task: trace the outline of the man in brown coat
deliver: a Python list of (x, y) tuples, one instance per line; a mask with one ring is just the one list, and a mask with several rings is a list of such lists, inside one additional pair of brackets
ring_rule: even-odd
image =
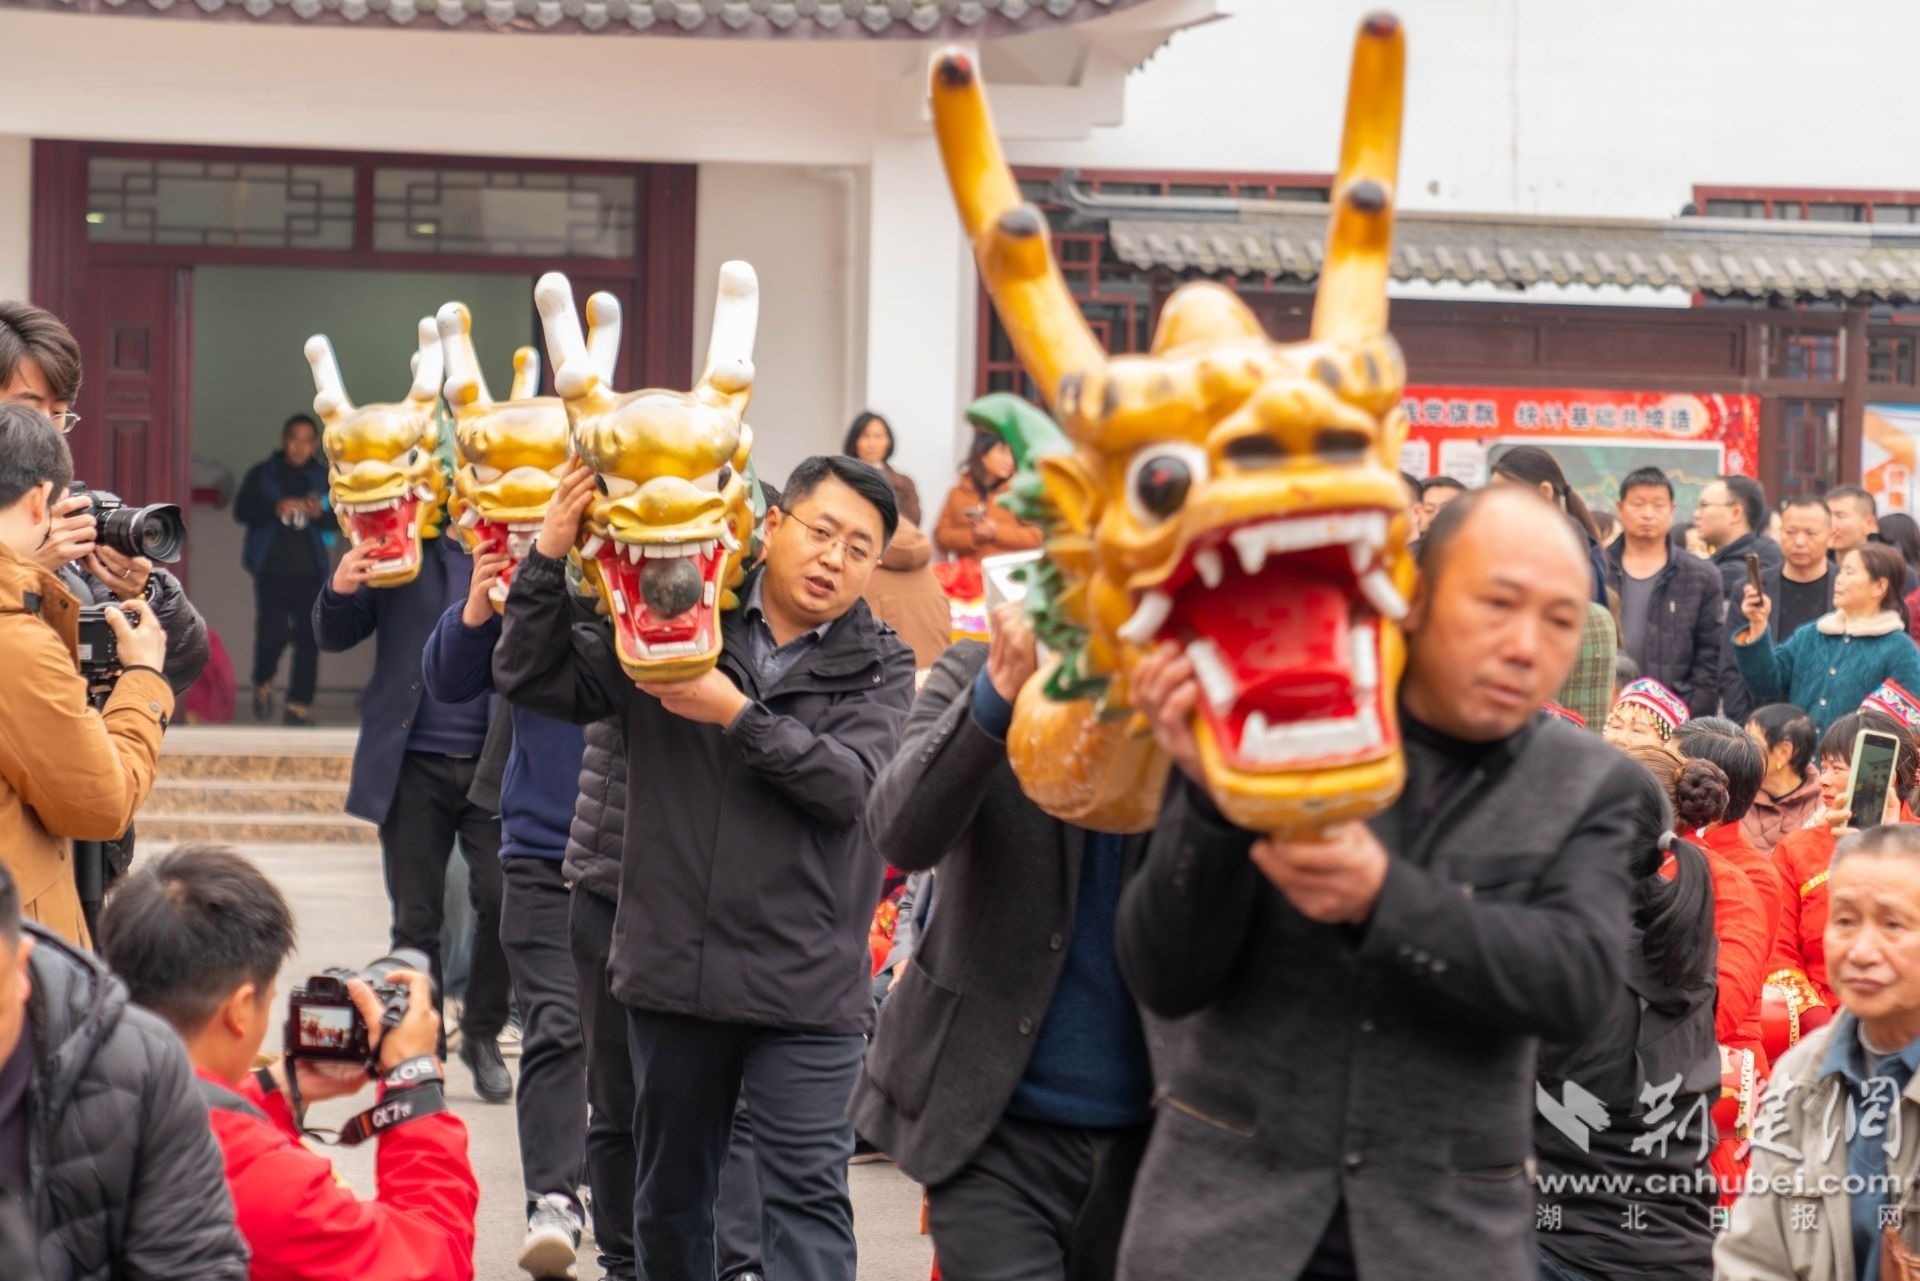
[(6, 691), (0, 699), (0, 857), (18, 885), (24, 915), (80, 945), (88, 942), (67, 839), (111, 841), (126, 831), (155, 778), (161, 733), (173, 707), (173, 694), (161, 672), (167, 636), (143, 599), (107, 608), (105, 617), (117, 644), (121, 674), (102, 711), (88, 706), (86, 681), (76, 666), (80, 604), (53, 573), (31, 559), (51, 528), (54, 506), (72, 481), (72, 460), (65, 440), (44, 413), (20, 405), (0, 403), (0, 666)]
[(864, 596), (874, 616), (893, 628), (914, 652), (917, 669), (930, 669), (952, 642), (952, 611), (950, 602), (930, 568), (933, 548), (925, 533), (903, 516), (893, 540), (878, 562)]

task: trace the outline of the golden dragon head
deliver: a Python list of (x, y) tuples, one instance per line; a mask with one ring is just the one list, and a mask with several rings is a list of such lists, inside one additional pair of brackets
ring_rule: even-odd
[[(535, 538), (569, 456), (569, 420), (559, 397), (537, 397), (541, 366), (538, 352), (530, 346), (516, 349), (509, 401), (492, 401), (473, 346), (470, 311), (464, 304), (452, 301), (441, 308), (436, 319), (447, 368), (445, 395), (452, 417), (457, 460), (448, 514), (461, 541), (474, 555), (488, 549), (507, 552), (512, 560), (488, 592), (496, 611), (503, 609), (513, 573)], [(617, 344), (617, 306), (609, 296), (605, 301), (615, 309), (611, 327)]]
[(618, 319), (606, 294), (588, 300), (588, 333), (583, 337), (569, 282), (560, 273), (545, 274), (536, 286), (536, 299), (555, 369), (555, 384), (571, 421), (573, 450), (597, 473), (600, 491), (587, 511), (578, 551), (584, 575), (612, 620), (617, 658), (636, 682), (691, 679), (713, 668), (722, 647), (721, 611), (733, 608), (757, 521), (750, 455), (752, 433), (744, 419), (754, 374), (751, 358), (758, 317), (758, 279), (748, 263), (733, 261), (722, 265), (706, 369), (692, 391), (649, 389), (621, 393), (611, 390), (614, 342), (607, 331)]
[(329, 461), (330, 498), (354, 546), (372, 542), (382, 550), (367, 585), (388, 588), (412, 581), (421, 568), (423, 539), (437, 537), (448, 486), (438, 453), (437, 409), (444, 364), (436, 322), (430, 317), (419, 321), (419, 348), (412, 360), (413, 384), (405, 401), (356, 407), (348, 397), (332, 346), (324, 334), (309, 338), (304, 349), (317, 387), (313, 406), (323, 425), (323, 445)]
[[(1022, 361), (1051, 404), (1067, 439), (1037, 459), (1037, 500), (1052, 513), (1053, 608), (1085, 644), (1022, 692), (1021, 709), (1047, 695), (1085, 698), (1108, 723), (1126, 723), (1128, 671), (1159, 642), (1174, 641), (1192, 658), (1202, 693), (1195, 724), (1210, 793), (1228, 818), (1255, 831), (1303, 830), (1380, 811), (1404, 783), (1395, 701), (1405, 650), (1399, 624), (1415, 579), (1397, 457), (1404, 437), (1402, 355), (1386, 331), (1388, 271), (1402, 112), (1404, 34), (1395, 17), (1369, 16), (1358, 35), (1328, 237), (1309, 341), (1276, 345), (1233, 291), (1208, 281), (1185, 284), (1167, 300), (1149, 354), (1111, 357), (1101, 349), (1060, 275), (1042, 213), (1023, 201), (995, 137), (973, 58), (958, 49), (936, 55), (930, 80), (934, 124), (955, 198), (987, 289)], [(1151, 825), (1159, 795), (1120, 772), (1107, 797), (1079, 796), (1064, 818), (1117, 831)], [(1061, 774), (1046, 742), (1031, 737), (1013, 760), (1024, 781)], [(1081, 773), (1111, 769), (1104, 761), (1086, 761)]]

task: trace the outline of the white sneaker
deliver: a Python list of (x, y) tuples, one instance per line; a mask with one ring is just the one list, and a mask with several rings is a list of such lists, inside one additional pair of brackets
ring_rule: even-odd
[(557, 1193), (548, 1193), (537, 1201), (529, 1217), (527, 1233), (518, 1260), (518, 1267), (542, 1281), (575, 1281), (578, 1248), (582, 1229), (581, 1220), (565, 1196)]
[(501, 1031), (497, 1038), (497, 1043), (503, 1058), (518, 1058), (522, 1051), (523, 1034), (520, 1028), (509, 1022)]

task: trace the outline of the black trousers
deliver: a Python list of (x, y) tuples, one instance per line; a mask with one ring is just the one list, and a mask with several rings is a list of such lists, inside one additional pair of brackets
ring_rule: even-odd
[[(627, 1009), (611, 993), (607, 968), (616, 904), (597, 894), (576, 887), (572, 896), (571, 936), (578, 1004), (586, 1048), (590, 1117), (587, 1128), (587, 1180), (593, 1192), (593, 1222), (600, 1264), (609, 1281), (635, 1281), (634, 1225), (636, 1158), (633, 1128), (635, 1107), (634, 1076), (627, 1036)], [(749, 1126), (742, 1108), (737, 1111), (714, 1210), (717, 1276), (728, 1281), (744, 1273), (760, 1273), (761, 1206)]]
[(865, 1048), (865, 1038), (731, 1024), (629, 1008), (627, 1022), (636, 1093), (634, 1131), (638, 1157), (634, 1220), (640, 1273), (650, 1281), (705, 1281), (714, 1276), (715, 1204), (741, 1098), (745, 1100), (761, 1199), (761, 1251), (765, 1275), (777, 1281), (855, 1281), (857, 1258), (846, 1172), (854, 1141), (846, 1110)]
[(585, 1148), (588, 1107), (585, 1052), (577, 1000), (574, 963), (569, 944), (570, 895), (559, 858), (511, 857), (502, 860), (504, 887), (499, 934), (522, 1022), (523, 1036), (515, 1106), (523, 1180), (529, 1203), (548, 1193), (561, 1193), (573, 1202), (585, 1175)]
[(416, 948), (431, 957), (436, 988), (443, 983), (440, 941), (447, 864), (457, 836), (469, 873), (469, 898), (475, 918), (473, 952), (461, 1022), (463, 1036), (490, 1041), (497, 1037), (508, 1017), (510, 980), (500, 938), (503, 877), (499, 853), (501, 837), (498, 817), (467, 801), (478, 760), (409, 751), (404, 755), (392, 808), (379, 830), (384, 874), (392, 913), (391, 946)]
[(291, 642), (293, 654), (286, 698), (289, 703), (311, 705), (317, 682), (318, 645), (311, 620), (313, 606), (324, 581), (318, 576), (264, 574), (254, 578), (256, 609), (252, 682), (255, 687), (271, 684), (284, 649)]
[(1149, 1131), (1147, 1124), (1119, 1129), (1089, 1130), (1003, 1116), (974, 1157), (955, 1176), (929, 1190), (929, 1223), (942, 1276), (950, 1281), (1107, 1281), (1115, 1275), (1119, 1242), (1134, 1181)]

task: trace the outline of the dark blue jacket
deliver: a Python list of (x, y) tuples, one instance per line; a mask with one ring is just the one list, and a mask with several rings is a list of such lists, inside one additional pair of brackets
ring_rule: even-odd
[(372, 589), (363, 586), (348, 597), (335, 592), (329, 580), (314, 603), (313, 625), (320, 650), (344, 652), (372, 635), (377, 649), (372, 674), (358, 699), (361, 721), (346, 808), (349, 813), (375, 824), (384, 822), (392, 805), (397, 779), (417, 712), (425, 696), (421, 669), (423, 648), (447, 605), (465, 601), (472, 572), (472, 557), (447, 537), (424, 542), (421, 573), (411, 582), (399, 587)]
[[(304, 531), (314, 557), (313, 573), (325, 578), (329, 564), (325, 532), (338, 526), (328, 498), (327, 465), (317, 454), (302, 467), (293, 468), (281, 451), (249, 469), (234, 500), (234, 519), (247, 527), (243, 548), (243, 566), (256, 577), (262, 572), (277, 535), (283, 530), (276, 508), (282, 497), (322, 496), (324, 507), (320, 518), (307, 524)], [(289, 472), (306, 480), (304, 488), (288, 485)]]
[[(582, 727), (510, 706), (511, 742), (500, 784), (498, 807), (502, 830), (501, 857), (527, 856), (561, 860), (565, 855), (579, 787), (584, 742)], [(502, 628), (499, 616), (491, 614), (480, 628), (470, 628), (462, 621), (463, 602), (447, 608), (425, 646), (421, 669), (428, 694), (446, 703), (464, 703), (493, 694), (492, 656)]]

